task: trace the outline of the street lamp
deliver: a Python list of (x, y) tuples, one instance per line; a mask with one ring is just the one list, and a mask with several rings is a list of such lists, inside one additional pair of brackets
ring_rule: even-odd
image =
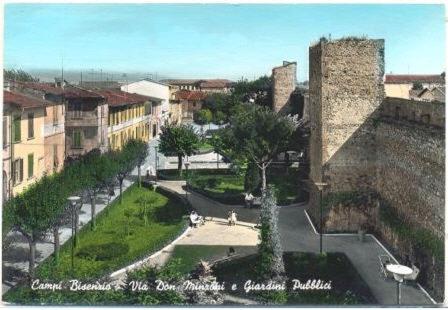
[(188, 170), (190, 165), (190, 161), (189, 163), (188, 160), (184, 163), (186, 170), (186, 187), (185, 191), (187, 202), (188, 200), (188, 186), (189, 172)]
[(67, 198), (67, 199), (70, 205), (71, 217), (72, 238), (71, 257), (71, 261), (72, 275), (74, 271), (74, 249), (76, 246), (76, 240), (77, 236), (75, 226), (78, 224), (76, 223), (77, 219), (76, 215), (77, 211), (78, 210), (76, 210), (78, 202), (82, 199), (78, 196), (71, 196)]
[(155, 170), (155, 177), (157, 181), (157, 177), (158, 173), (157, 174), (158, 168), (158, 146), (156, 146), (154, 147), (155, 151), (155, 166), (154, 164)]
[(320, 182), (315, 182), (315, 186), (318, 188), (319, 192), (319, 196), (320, 214), (320, 254), (322, 254), (323, 242), (323, 234), (322, 236), (323, 230), (323, 205), (322, 200), (323, 194), (322, 196), (323, 189), (327, 184), (328, 183)]
[(403, 281), (405, 276), (411, 275), (413, 271), (412, 269), (406, 266), (398, 264), (390, 264), (386, 266), (387, 270), (392, 273), (397, 283), (397, 304), (401, 304), (401, 284)]

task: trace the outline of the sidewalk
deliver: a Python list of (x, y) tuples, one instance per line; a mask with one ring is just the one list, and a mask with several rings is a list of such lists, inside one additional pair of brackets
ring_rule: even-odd
[[(10, 231), (6, 238), (14, 240), (6, 251), (3, 252), (2, 263), (2, 295), (17, 283), (17, 279), (27, 275), (29, 265), (28, 261), (29, 253), (29, 245), (25, 238), (18, 232)], [(54, 243), (52, 232), (46, 241), (36, 243), (36, 266), (52, 254), (54, 249)], [(79, 230), (91, 221), (91, 206), (90, 202), (84, 202), (79, 214)], [(96, 216), (107, 206), (108, 197), (106, 193), (101, 193), (97, 195), (96, 206)], [(60, 241), (61, 247), (71, 236), (71, 226), (67, 225), (60, 228)], [(123, 183), (123, 192), (136, 181), (137, 169), (136, 167), (129, 176)], [(119, 190), (117, 187), (114, 191), (115, 195), (111, 197), (110, 204), (119, 196)]]
[[(378, 255), (390, 255), (371, 236), (367, 236), (365, 242), (360, 242), (356, 236), (350, 235), (324, 235), (323, 244), (324, 251), (345, 253), (349, 258), (371, 290), (378, 302), (383, 305), (396, 305), (396, 282), (392, 280), (386, 280), (380, 275)], [(279, 214), (279, 224), (282, 246), (284, 251), (319, 252), (319, 235), (315, 233), (311, 224), (308, 220), (305, 213), (306, 205), (301, 204), (293, 207), (281, 207)], [(227, 218), (227, 212), (235, 207), (222, 204), (193, 192), (188, 192), (188, 200), (200, 214), (204, 216)], [(420, 288), (409, 285), (402, 285), (402, 304), (413, 305), (432, 305), (431, 301)], [(253, 209), (239, 208), (237, 211), (239, 220), (254, 223), (258, 223), (260, 209)], [(185, 196), (184, 181), (161, 181), (160, 184)]]

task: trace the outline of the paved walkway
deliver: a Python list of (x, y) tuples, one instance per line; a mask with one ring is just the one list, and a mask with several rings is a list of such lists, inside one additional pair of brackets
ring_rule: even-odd
[[(378, 255), (389, 255), (371, 236), (366, 236), (365, 242), (360, 242), (355, 235), (333, 235), (324, 237), (324, 251), (335, 252), (344, 252), (349, 258), (365, 281), (380, 304), (393, 306), (396, 302), (396, 282), (392, 280), (386, 280), (380, 275)], [(279, 214), (279, 225), (283, 250), (288, 251), (319, 252), (319, 235), (314, 230), (305, 213), (306, 205), (301, 205), (282, 207)], [(188, 199), (201, 215), (226, 218), (229, 210), (237, 208), (238, 219), (246, 222), (257, 223), (259, 215), (259, 209), (247, 209), (240, 206), (229, 206), (216, 202), (194, 192), (188, 192)], [(421, 289), (410, 285), (402, 285), (402, 304), (414, 305), (433, 304)], [(185, 195), (182, 181), (162, 181), (160, 184), (180, 194)]]
[[(139, 269), (146, 266), (159, 267), (165, 265), (172, 255), (176, 245), (187, 245), (232, 246), (237, 248), (237, 254), (242, 255), (246, 255), (256, 253), (258, 241), (258, 229), (253, 228), (254, 225), (250, 223), (240, 223), (234, 226), (228, 226), (226, 220), (208, 218), (204, 225), (188, 230), (183, 237), (170, 244), (159, 252), (145, 260), (142, 264), (137, 263)], [(116, 283), (124, 283), (126, 275), (126, 270), (132, 270), (136, 268), (132, 266), (113, 273), (110, 278)], [(214, 259), (219, 259), (227, 257), (225, 249), (222, 254), (218, 254)]]

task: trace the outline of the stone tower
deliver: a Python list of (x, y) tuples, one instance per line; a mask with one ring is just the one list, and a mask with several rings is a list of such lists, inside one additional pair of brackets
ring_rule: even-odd
[(273, 110), (276, 112), (284, 111), (290, 102), (290, 97), (292, 93), (296, 87), (296, 81), (297, 63), (284, 61), (282, 66), (276, 67), (272, 69), (273, 85)]
[[(322, 40), (309, 48), (309, 83), (311, 136), (310, 145), (310, 176), (311, 182), (323, 182), (327, 183), (324, 193), (359, 191), (372, 189), (375, 185), (375, 138), (373, 117), (377, 112), (384, 98), (384, 86), (383, 82), (384, 68), (384, 40), (354, 39), (330, 41)], [(311, 189), (311, 203), (316, 202), (318, 192)]]

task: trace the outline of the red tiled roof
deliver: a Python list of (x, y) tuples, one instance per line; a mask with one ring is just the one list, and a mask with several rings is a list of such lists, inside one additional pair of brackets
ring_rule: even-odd
[(410, 84), (415, 82), (426, 83), (443, 83), (444, 81), (443, 77), (440, 75), (386, 75), (385, 83), (395, 83), (400, 84), (398, 83)]
[(27, 82), (23, 82), (18, 84), (22, 86), (22, 87), (44, 92), (45, 94), (61, 95), (63, 94), (65, 98), (69, 99), (82, 98), (86, 98), (103, 99), (100, 95), (95, 92), (81, 88), (76, 86), (68, 85), (63, 88), (61, 87), (55, 87), (53, 83), (47, 83)]
[(120, 90), (96, 90), (96, 94), (97, 93), (106, 98), (107, 102), (110, 106), (118, 106), (131, 105), (145, 102), (149, 100), (149, 98), (145, 96), (139, 95), (137, 94), (124, 92)]
[(205, 99), (206, 95), (206, 94), (200, 91), (195, 91), (182, 90), (175, 92), (175, 99), (178, 100), (201, 100)]
[(206, 80), (201, 82), (200, 85), (201, 88), (223, 88), (227, 87), (232, 83), (230, 80), (222, 79), (215, 79), (211, 80)]
[(4, 91), (4, 95), (3, 100), (4, 104), (8, 104), (17, 106), (21, 108), (33, 108), (44, 107), (45, 103), (45, 101), (25, 95), (20, 93), (7, 91)]

